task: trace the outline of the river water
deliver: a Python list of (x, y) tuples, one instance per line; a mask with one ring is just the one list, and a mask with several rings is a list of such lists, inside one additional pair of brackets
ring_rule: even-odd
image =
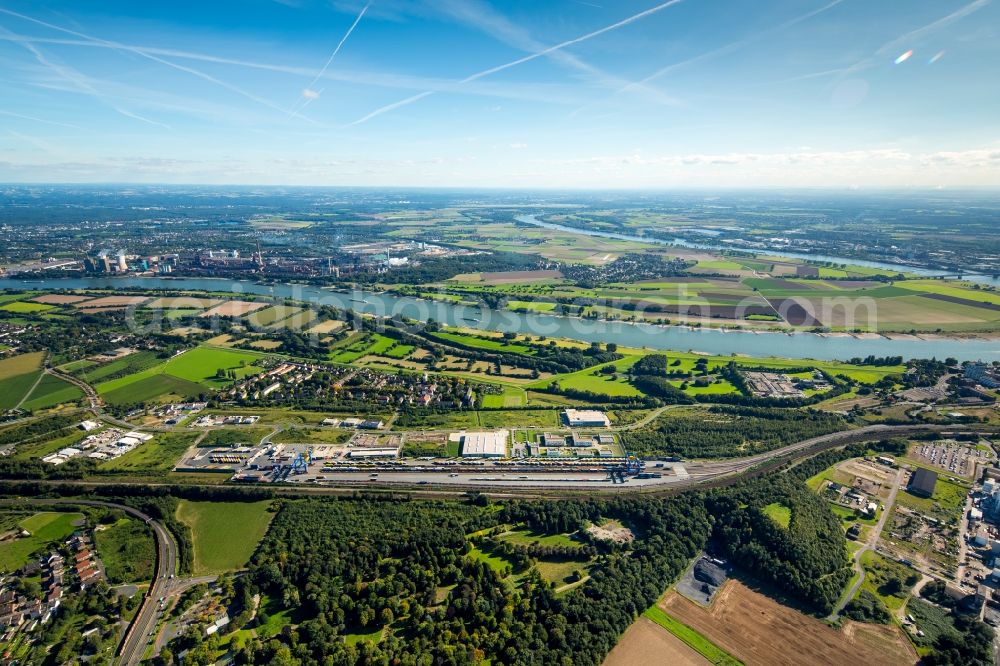
[(0, 289), (119, 289), (129, 287), (160, 289), (225, 292), (237, 297), (241, 294), (255, 294), (294, 299), (379, 316), (398, 315), (420, 321), (435, 320), (444, 324), (486, 330), (558, 337), (601, 343), (614, 342), (621, 346), (662, 350), (695, 351), (724, 355), (737, 354), (758, 357), (774, 356), (823, 360), (845, 360), (853, 357), (901, 355), (906, 358), (954, 357), (960, 360), (1000, 360), (1000, 340), (967, 339), (857, 338), (846, 336), (823, 336), (809, 333), (739, 332), (611, 321), (599, 321), (554, 315), (517, 313), (362, 291), (342, 293), (312, 286), (288, 283), (264, 285), (246, 281), (200, 278), (123, 277), (119, 278), (62, 278), (27, 282), (13, 279), (0, 279)]
[[(746, 249), (718, 244), (693, 242), (678, 238), (670, 240), (594, 230), (583, 229), (550, 223), (539, 220), (533, 215), (521, 215), (514, 218), (520, 222), (559, 231), (626, 241), (717, 251), (730, 250), (776, 257), (839, 264), (846, 264), (897, 273), (903, 272), (925, 277), (940, 277), (946, 275), (943, 271), (892, 263), (789, 251), (778, 249), (758, 250)], [(974, 273), (962, 276), (964, 280), (990, 285), (1000, 286), (1000, 278)]]

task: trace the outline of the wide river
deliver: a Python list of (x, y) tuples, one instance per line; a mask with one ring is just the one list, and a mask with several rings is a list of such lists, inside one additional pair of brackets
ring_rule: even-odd
[[(693, 242), (678, 238), (672, 240), (610, 232), (605, 232), (561, 225), (538, 220), (534, 215), (521, 215), (514, 218), (520, 222), (544, 228), (578, 234), (641, 243), (673, 246), (714, 251), (730, 250), (750, 254), (757, 254), (772, 257), (796, 259), (818, 262), (857, 266), (892, 272), (902, 272), (925, 277), (941, 277), (947, 274), (943, 271), (899, 264), (790, 251), (779, 249), (758, 250), (701, 242)], [(1000, 278), (978, 273), (963, 275), (963, 280), (1000, 287)]]
[(832, 336), (805, 333), (741, 332), (609, 321), (599, 321), (554, 315), (517, 313), (362, 291), (343, 293), (306, 285), (286, 283), (264, 285), (246, 281), (198, 278), (123, 277), (119, 278), (73, 278), (30, 281), (0, 278), (0, 289), (107, 289), (138, 288), (225, 292), (237, 297), (241, 294), (256, 294), (295, 299), (380, 316), (398, 315), (420, 321), (432, 319), (445, 324), (488, 330), (567, 338), (600, 343), (614, 342), (621, 346), (662, 350), (695, 351), (723, 355), (738, 354), (759, 357), (774, 356), (823, 360), (843, 360), (855, 357), (900, 355), (906, 358), (954, 357), (960, 360), (1000, 360), (1000, 339), (934, 339)]

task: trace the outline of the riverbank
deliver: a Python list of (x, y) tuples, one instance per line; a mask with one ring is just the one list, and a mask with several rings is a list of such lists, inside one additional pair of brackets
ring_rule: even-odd
[[(212, 292), (236, 298), (248, 294), (296, 300), (316, 306), (324, 305), (375, 317), (402, 317), (419, 321), (435, 321), (448, 326), (464, 326), (483, 331), (509, 332), (600, 343), (613, 342), (623, 347), (663, 350), (698, 350), (717, 355), (741, 354), (753, 357), (776, 357), (827, 360), (841, 360), (872, 355), (911, 358), (952, 357), (961, 360), (1000, 361), (1000, 339), (948, 337), (920, 338), (823, 335), (803, 332), (797, 333), (755, 332), (625, 322), (618, 320), (603, 321), (558, 315), (516, 313), (511, 311), (461, 306), (376, 292), (357, 290), (346, 294), (308, 285), (285, 283), (262, 285), (253, 282), (208, 278), (189, 278), (123, 277), (119, 278), (56, 278), (25, 284), (18, 280), (0, 279), (0, 289), (33, 290), (76, 289), (138, 289)], [(731, 335), (737, 331), (748, 335)]]
[[(815, 335), (821, 337), (848, 337), (858, 339), (923, 340), (1000, 340), (1000, 330), (976, 330), (942, 333), (936, 330), (921, 330), (908, 327), (904, 330), (887, 330), (883, 332), (863, 332), (843, 330), (830, 330), (816, 331), (814, 327), (798, 327), (782, 322), (782, 326), (774, 325), (770, 322), (758, 322), (712, 319), (700, 317), (679, 318), (675, 315), (669, 318), (670, 323), (663, 323), (653, 319), (619, 318), (562, 314), (558, 316), (576, 320), (612, 323), (620, 322), (670, 328), (681, 328), (694, 331), (702, 329), (708, 329), (726, 333), (735, 333), (799, 335)], [(484, 303), (443, 297), (435, 298), (433, 293), (423, 292), (415, 296), (410, 291), (391, 288), (384, 288), (372, 293), (404, 298), (410, 298), (455, 306), (461, 306), (477, 312), (486, 307)], [(497, 311), (526, 315), (537, 313), (527, 309), (500, 307)], [(328, 287), (323, 289), (347, 294), (352, 292)], [(538, 314), (544, 313), (539, 309)]]

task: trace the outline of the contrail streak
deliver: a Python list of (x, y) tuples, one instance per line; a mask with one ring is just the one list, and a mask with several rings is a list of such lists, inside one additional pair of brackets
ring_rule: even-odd
[[(315, 76), (305, 89), (311, 90), (318, 80), (323, 77), (332, 62), (353, 32), (369, 8), (371, 3), (369, 3), (363, 8), (347, 31), (343, 36), (321, 69)], [(314, 98), (307, 98), (305, 102), (300, 105), (296, 105), (289, 113), (289, 118), (293, 115), (298, 115), (298, 111), (306, 106), (313, 101)]]
[(0, 110), (0, 115), (17, 118), (50, 125), (76, 129), (82, 129), (80, 126), (72, 124), (55, 121), (17, 113), (4, 110)]
[[(670, 0), (614, 23), (576, 38), (568, 40), (547, 48), (509, 62), (473, 74), (459, 81), (456, 85), (462, 85), (531, 61), (626, 26), (681, 2), (683, 0)], [(433, 94), (435, 91), (427, 91), (403, 100), (382, 107), (351, 123), (351, 125), (358, 125), (389, 111), (405, 106)]]
[[(61, 78), (71, 84), (79, 91), (89, 95), (124, 116), (149, 124), (162, 127), (166, 129), (171, 129), (168, 125), (142, 116), (119, 106), (110, 100), (96, 89), (87, 81), (85, 76), (73, 69), (56, 63), (48, 59), (39, 49), (29, 42), (21, 40), (21, 45), (34, 55), (35, 59), (42, 65), (51, 70)], [(0, 31), (10, 35), (17, 36), (16, 34), (0, 26)]]
[(285, 113), (287, 110), (265, 99), (256, 96), (244, 90), (198, 70), (172, 62), (151, 54), (139, 48), (89, 35), (4, 8), (0, 7), (0, 12), (50, 29), (69, 34), (92, 43), (116, 50), (132, 53), (166, 66), (192, 75), (224, 88), (246, 98), (275, 110)]
[(686, 60), (669, 65), (638, 81), (621, 88), (618, 94), (644, 85), (672, 71), (697, 62), (733, 52), (761, 38), (773, 33), (781, 31), (826, 11), (842, 3), (844, 0), (835, 0), (826, 5), (773, 27), (759, 32), (752, 36), (704, 53)]
[[(435, 4), (435, 8), (449, 16), (502, 42), (528, 53), (544, 49), (546, 45), (537, 41), (522, 27), (513, 23), (482, 0), (438, 0)], [(616, 90), (630, 82), (590, 65), (568, 51), (557, 51), (548, 55), (556, 62), (565, 65), (586, 75), (600, 86)], [(642, 91), (661, 104), (675, 106), (679, 102), (658, 90), (645, 87)]]

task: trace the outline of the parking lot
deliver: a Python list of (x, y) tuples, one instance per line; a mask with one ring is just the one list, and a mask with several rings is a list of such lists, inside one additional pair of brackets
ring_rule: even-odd
[(952, 474), (964, 477), (971, 477), (975, 472), (976, 464), (992, 459), (992, 454), (979, 449), (973, 444), (961, 443), (951, 440), (944, 440), (935, 442), (922, 442), (915, 445), (911, 454), (914, 459), (924, 464), (936, 467)]

